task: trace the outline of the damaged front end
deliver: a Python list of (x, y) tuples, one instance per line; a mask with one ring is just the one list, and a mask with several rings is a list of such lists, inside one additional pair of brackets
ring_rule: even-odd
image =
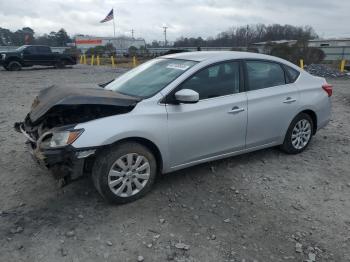
[(108, 116), (130, 112), (135, 106), (138, 101), (136, 98), (126, 96), (100, 88), (83, 88), (71, 89), (59, 87), (51, 87), (42, 91), (34, 101), (31, 110), (28, 114), (23, 122), (19, 122), (14, 125), (15, 130), (23, 134), (27, 139), (26, 144), (33, 157), (36, 162), (52, 171), (55, 177), (60, 180), (60, 184), (64, 185), (71, 181), (75, 180), (91, 170), (94, 156), (99, 147), (80, 148), (76, 148), (72, 145), (84, 131), (83, 129), (74, 129), (77, 124)]
[(82, 129), (77, 130), (70, 126), (66, 126), (58, 128), (54, 128), (44, 133), (38, 138), (31, 133), (27, 133), (25, 123), (15, 123), (15, 129), (23, 134), (28, 139), (26, 143), (27, 147), (33, 158), (38, 164), (51, 170), (55, 178), (59, 180), (62, 185), (80, 178), (88, 168), (88, 164), (87, 159), (93, 157), (97, 148), (74, 148), (71, 144), (85, 131)]

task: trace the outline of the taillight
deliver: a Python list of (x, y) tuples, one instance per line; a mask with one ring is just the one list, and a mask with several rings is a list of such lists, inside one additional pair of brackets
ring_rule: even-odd
[(325, 92), (327, 92), (328, 97), (332, 96), (333, 88), (333, 86), (327, 83), (325, 84), (323, 84), (322, 87)]

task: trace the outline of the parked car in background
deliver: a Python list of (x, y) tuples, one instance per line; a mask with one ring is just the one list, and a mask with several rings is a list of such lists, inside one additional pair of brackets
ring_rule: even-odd
[(22, 69), (22, 67), (30, 67), (35, 65), (50, 66), (54, 66), (57, 68), (63, 68), (67, 65), (74, 65), (78, 62), (76, 56), (72, 55), (62, 54), (58, 53), (54, 53), (49, 46), (37, 45), (25, 45), (18, 48), (13, 51), (4, 52), (0, 52), (0, 63), (6, 70), (11, 71), (17, 71)]
[(56, 175), (69, 181), (91, 172), (93, 181), (100, 194), (109, 201), (116, 203), (130, 202), (143, 196), (151, 189), (157, 174), (167, 173), (197, 164), (274, 146), (280, 146), (283, 151), (290, 154), (301, 153), (309, 144), (313, 135), (330, 121), (332, 87), (323, 78), (315, 77), (284, 60), (275, 57), (253, 53), (237, 52), (186, 52), (160, 57), (147, 62), (127, 72), (104, 87), (88, 88), (51, 87), (42, 91), (34, 101), (31, 110), (23, 122), (15, 124), (15, 129), (25, 135), (36, 160), (51, 169)]

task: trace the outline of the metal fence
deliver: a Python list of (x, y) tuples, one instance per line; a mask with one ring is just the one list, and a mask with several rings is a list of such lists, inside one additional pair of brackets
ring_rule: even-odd
[(350, 46), (343, 46), (337, 47), (339, 46), (335, 46), (333, 47), (317, 47), (320, 48), (324, 52), (326, 56), (324, 60), (329, 61), (334, 61), (345, 60), (349, 61), (350, 59)]
[[(198, 51), (199, 48), (202, 51), (223, 51), (238, 50), (245, 51), (248, 49), (245, 47), (199, 47), (201, 48), (195, 47), (173, 47), (169, 46), (169, 47), (148, 48), (142, 51), (140, 49), (138, 53), (140, 55), (145, 55), (145, 50), (149, 56), (158, 56), (163, 54), (171, 50), (175, 50)], [(335, 46), (333, 47), (330, 46), (326, 47), (318, 47), (323, 50), (326, 56), (324, 60), (329, 61), (334, 61), (345, 60), (350, 61), (350, 46)], [(67, 49), (71, 47), (51, 47), (53, 52), (63, 53)], [(19, 47), (17, 46), (0, 46), (0, 51), (10, 51)], [(118, 54), (125, 54), (125, 50), (116, 50)]]

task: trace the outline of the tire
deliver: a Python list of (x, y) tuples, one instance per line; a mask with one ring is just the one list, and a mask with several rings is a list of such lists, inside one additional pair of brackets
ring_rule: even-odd
[(64, 60), (59, 60), (55, 63), (55, 67), (59, 69), (65, 68), (66, 64), (66, 61)]
[(286, 134), (283, 144), (281, 145), (281, 149), (285, 152), (289, 154), (296, 154), (300, 153), (306, 149), (312, 139), (314, 126), (312, 118), (306, 113), (301, 113), (294, 118), (289, 127)]
[(9, 68), (7, 66), (3, 66), (5, 70), (9, 71)]
[(20, 62), (16, 61), (12, 61), (8, 63), (7, 67), (9, 71), (20, 71), (22, 68), (22, 66)]
[[(149, 149), (139, 143), (131, 142), (125, 142), (109, 149), (107, 149), (99, 153), (96, 158), (92, 170), (92, 180), (97, 190), (105, 200), (111, 203), (118, 204), (122, 204), (131, 202), (143, 197), (146, 193), (150, 191), (154, 183), (157, 173), (157, 163), (155, 157)], [(129, 155), (131, 155), (130, 159), (135, 167), (127, 169), (127, 168), (122, 169), (121, 166), (120, 161), (126, 166), (127, 166)], [(137, 172), (132, 170), (136, 167), (138, 157), (142, 157), (142, 161), (139, 163), (138, 167), (143, 169)], [(136, 187), (135, 179), (140, 183)], [(149, 168), (143, 168), (147, 166), (147, 162)]]

